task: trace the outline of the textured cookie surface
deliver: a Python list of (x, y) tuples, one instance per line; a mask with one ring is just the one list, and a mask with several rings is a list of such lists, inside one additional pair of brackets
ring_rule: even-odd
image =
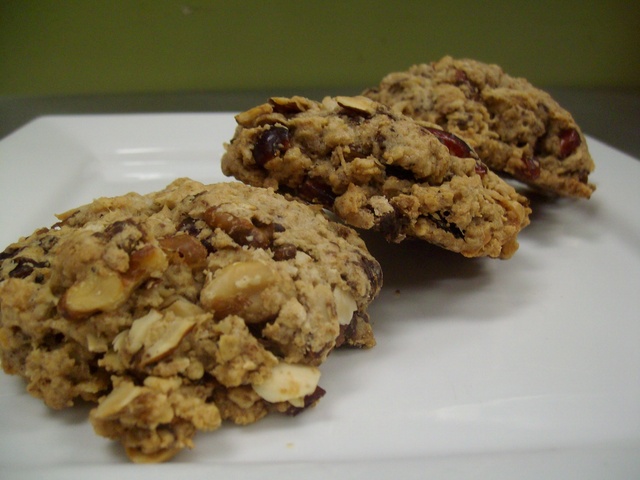
[(588, 176), (595, 168), (583, 134), (570, 113), (564, 109), (547, 93), (531, 85), (527, 80), (509, 76), (498, 66), (473, 60), (445, 57), (439, 61), (428, 64), (414, 65), (406, 71), (392, 73), (383, 78), (380, 85), (363, 92), (365, 96), (390, 106), (393, 110), (427, 122), (432, 122), (465, 139), (491, 169), (506, 173), (529, 185), (558, 195), (589, 198), (595, 188), (588, 180)]
[(407, 237), (420, 238), (470, 257), (485, 256), (508, 258), (517, 250), (517, 233), (529, 223), (527, 200), (484, 165), (466, 143), (434, 126), (417, 122), (365, 97), (336, 97), (317, 102), (300, 97), (277, 98), (236, 116), (238, 126), (221, 159), (223, 172), (251, 185), (269, 187), (327, 207), (346, 222), (358, 228), (381, 230), (389, 240), (398, 242)]
[(343, 345), (369, 347), (375, 344), (366, 309), (381, 288), (381, 268), (352, 228), (327, 220), (319, 209), (288, 200), (270, 190), (255, 188), (237, 182), (208, 185), (182, 178), (154, 194), (103, 198), (59, 216), (59, 222), (11, 245), (0, 254), (0, 349), (4, 371), (25, 377), (29, 392), (54, 408), (70, 407), (76, 399), (100, 402), (89, 414), (96, 433), (121, 441), (131, 459), (139, 462), (164, 461), (185, 447), (191, 447), (196, 431), (216, 429), (225, 418), (240, 424), (252, 423), (272, 411), (295, 414), (315, 403), (325, 393), (318, 385), (319, 367), (333, 348)]

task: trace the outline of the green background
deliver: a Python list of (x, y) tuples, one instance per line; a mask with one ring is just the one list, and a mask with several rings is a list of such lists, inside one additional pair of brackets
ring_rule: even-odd
[(0, 95), (54, 95), (153, 92), (241, 91), (245, 90), (331, 88), (360, 89), (377, 83), (387, 72), (407, 69), (411, 64), (433, 61), (447, 54), (500, 64), (509, 74), (525, 77), (538, 86), (604, 87), (640, 87), (640, 8), (637, 1), (446, 1), (291, 1), (137, 0), (133, 1), (65, 0), (0, 0)]

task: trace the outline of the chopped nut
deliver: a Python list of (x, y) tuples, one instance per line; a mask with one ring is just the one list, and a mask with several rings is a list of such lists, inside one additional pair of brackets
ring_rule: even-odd
[(313, 393), (318, 385), (320, 374), (320, 370), (316, 367), (283, 363), (278, 363), (271, 371), (271, 376), (259, 384), (251, 385), (255, 392), (266, 401), (274, 403), (287, 401), (297, 406), (304, 397)]
[(161, 249), (152, 245), (148, 245), (130, 254), (129, 269), (123, 275), (107, 268), (98, 268), (90, 270), (87, 275), (69, 287), (59, 300), (58, 307), (61, 315), (68, 319), (75, 320), (87, 317), (99, 311), (109, 312), (115, 310), (125, 302), (133, 289), (149, 278), (160, 276), (167, 267), (167, 258)]
[(204, 212), (203, 220), (212, 228), (219, 228), (228, 234), (234, 241), (240, 245), (245, 245), (256, 248), (268, 248), (273, 239), (274, 227), (272, 224), (256, 226), (249, 220), (245, 218), (240, 218), (226, 212), (221, 211), (216, 207), (211, 207)]
[(182, 262), (195, 269), (200, 268), (204, 268), (208, 254), (207, 250), (201, 242), (196, 238), (187, 234), (181, 234), (177, 235), (162, 238), (159, 242), (160, 246), (172, 259), (175, 263)]
[[(260, 293), (276, 282), (276, 274), (270, 267), (259, 261), (246, 261), (233, 263), (217, 271), (211, 280), (206, 283), (201, 292), (201, 302), (205, 307), (213, 310), (216, 318), (220, 319), (232, 314), (239, 314), (250, 309), (252, 305), (260, 301)], [(265, 319), (257, 319), (245, 318), (245, 321), (260, 321)]]
[(357, 305), (351, 294), (344, 290), (336, 286), (333, 290), (333, 295), (335, 300), (337, 316), (340, 325), (346, 325), (350, 324), (354, 313), (357, 309)]
[(119, 274), (109, 270), (102, 270), (97, 272), (92, 272), (85, 278), (72, 285), (62, 296), (58, 304), (58, 309), (64, 317), (73, 320), (81, 319), (98, 311), (111, 311), (119, 307), (128, 298), (128, 292)]
[(128, 270), (124, 275), (124, 279), (134, 287), (148, 279), (158, 277), (166, 270), (168, 263), (166, 256), (161, 248), (151, 245), (147, 245), (142, 248), (131, 253), (130, 258), (130, 265)]

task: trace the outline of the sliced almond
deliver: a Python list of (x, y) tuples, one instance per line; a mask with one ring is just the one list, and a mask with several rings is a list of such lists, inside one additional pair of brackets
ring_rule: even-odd
[(130, 353), (134, 354), (140, 350), (144, 345), (153, 325), (162, 319), (162, 314), (156, 310), (151, 310), (148, 314), (135, 320), (132, 324), (127, 337), (128, 342), (127, 347)]
[(271, 106), (267, 104), (263, 104), (252, 108), (235, 116), (235, 119), (238, 124), (245, 127), (251, 127), (254, 120), (259, 117), (263, 115), (271, 113), (273, 110)]
[(359, 112), (363, 114), (370, 115), (374, 114), (376, 110), (376, 106), (375, 102), (370, 99), (366, 97), (360, 96), (346, 97), (348, 96), (336, 96), (336, 101), (341, 107), (345, 108)]
[(183, 317), (174, 317), (158, 340), (153, 343), (150, 347), (145, 349), (141, 358), (140, 364), (143, 366), (156, 362), (173, 352), (179, 345), (182, 340), (191, 330), (196, 324), (195, 320)]
[(123, 381), (110, 392), (100, 403), (96, 409), (92, 413), (93, 418), (106, 419), (119, 413), (139, 395), (143, 392), (143, 388), (135, 386), (131, 381)]
[(144, 452), (141, 449), (132, 447), (125, 447), (126, 454), (131, 461), (137, 464), (152, 464), (165, 462), (173, 457), (182, 450), (182, 447), (177, 447), (162, 449), (150, 453)]
[(350, 325), (354, 313), (357, 309), (357, 305), (356, 302), (351, 294), (343, 289), (336, 286), (333, 290), (333, 294), (335, 301), (338, 320), (340, 325)]
[(298, 399), (302, 398), (313, 393), (317, 388), (319, 380), (321, 374), (319, 369), (311, 366), (290, 364), (282, 362), (276, 365), (271, 371), (271, 375), (260, 384), (252, 385), (253, 389), (260, 397), (269, 402), (274, 403), (288, 401), (295, 403), (299, 403)]
[(302, 112), (307, 110), (312, 107), (313, 103), (308, 99), (298, 96), (290, 97), (271, 97), (269, 101), (276, 107), (277, 111), (281, 111), (285, 110), (286, 112), (293, 113)]

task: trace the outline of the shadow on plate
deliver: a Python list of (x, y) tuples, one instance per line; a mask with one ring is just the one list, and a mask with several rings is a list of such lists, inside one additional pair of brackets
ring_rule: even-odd
[(474, 278), (485, 273), (484, 261), (499, 261), (499, 260), (479, 258), (468, 258), (424, 241), (413, 239), (407, 239), (400, 243), (389, 243), (378, 232), (366, 231), (360, 233), (370, 252), (382, 265), (384, 282), (383, 288), (387, 289), (391, 288), (400, 289), (411, 286), (418, 286), (422, 287), (442, 280), (455, 278), (461, 280)]

